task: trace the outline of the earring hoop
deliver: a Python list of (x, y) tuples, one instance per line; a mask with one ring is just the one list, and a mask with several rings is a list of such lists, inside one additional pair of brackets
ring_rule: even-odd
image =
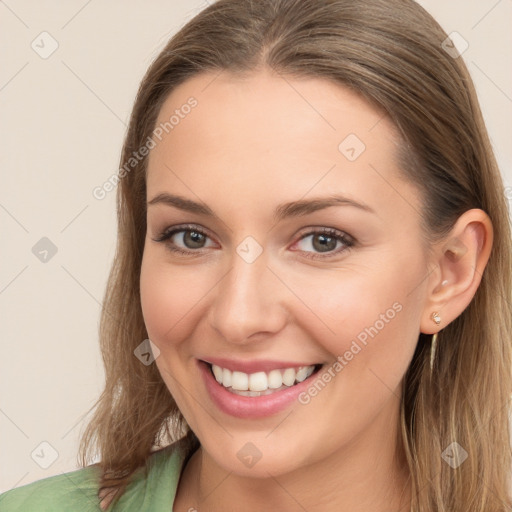
[(430, 355), (430, 373), (432, 374), (435, 356), (436, 354), (438, 333), (434, 333), (431, 340)]
[[(430, 373), (432, 376), (433, 367), (436, 353), (437, 345), (437, 341), (438, 333), (436, 333), (432, 335), (430, 351)], [(438, 312), (433, 312), (431, 316), (431, 319), (436, 323), (434, 324), (438, 325), (441, 323), (441, 318)]]

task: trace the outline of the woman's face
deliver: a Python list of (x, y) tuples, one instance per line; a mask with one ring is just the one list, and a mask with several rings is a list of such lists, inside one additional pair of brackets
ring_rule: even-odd
[(150, 151), (147, 184), (147, 229), (141, 275), (142, 308), (149, 337), (158, 348), (156, 364), (168, 388), (208, 456), (225, 469), (241, 475), (268, 476), (292, 471), (334, 457), (341, 463), (366, 450), (376, 459), (394, 445), (399, 414), (401, 383), (415, 350), (426, 295), (427, 253), (420, 225), (420, 200), (418, 190), (399, 176), (396, 154), (401, 142), (388, 119), (348, 89), (321, 79), (291, 79), (260, 71), (244, 78), (227, 73), (199, 75), (179, 86), (166, 100), (159, 115), (154, 148)]

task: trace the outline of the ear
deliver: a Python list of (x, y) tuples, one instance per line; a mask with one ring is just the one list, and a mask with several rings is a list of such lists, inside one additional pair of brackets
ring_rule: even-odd
[[(471, 209), (461, 215), (447, 237), (434, 247), (430, 264), (436, 269), (429, 275), (426, 300), (421, 320), (420, 331), (426, 334), (434, 334), (445, 327), (462, 313), (472, 300), (481, 281), (484, 270), (489, 258), (493, 241), (493, 230), (491, 220), (483, 210), (477, 209)], [(439, 325), (431, 318), (434, 311), (440, 319)]]

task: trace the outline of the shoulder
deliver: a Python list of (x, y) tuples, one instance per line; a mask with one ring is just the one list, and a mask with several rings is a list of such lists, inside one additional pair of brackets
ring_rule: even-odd
[(99, 468), (95, 466), (88, 467), (43, 479), (8, 491), (0, 496), (0, 511), (5, 512), (13, 512), (17, 511), (30, 512), (52, 512), (78, 510), (82, 512), (99, 511), (99, 500), (97, 496), (99, 477)]
[(110, 512), (158, 512), (171, 510), (174, 500), (185, 456), (176, 443), (151, 454), (147, 466), (147, 472), (141, 469), (135, 473), (132, 480), (118, 501), (111, 507), (106, 510)]
[[(5, 512), (67, 512), (76, 510), (80, 512), (100, 511), (99, 483), (100, 469), (98, 465), (88, 467), (54, 476), (19, 487), (0, 495), (0, 511)], [(175, 444), (150, 454), (147, 466), (147, 472), (141, 468), (134, 473), (132, 480), (119, 500), (109, 511), (148, 511), (169, 510), (169, 505), (174, 499), (183, 461), (183, 455)]]

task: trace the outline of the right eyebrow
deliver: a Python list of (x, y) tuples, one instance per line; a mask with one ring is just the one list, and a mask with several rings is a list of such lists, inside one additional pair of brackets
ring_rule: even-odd
[(193, 213), (195, 213), (213, 217), (215, 216), (212, 210), (208, 206), (179, 196), (166, 193), (160, 193), (148, 202), (147, 205), (162, 204), (175, 207), (179, 209)]
[[(335, 206), (348, 206), (357, 208), (370, 213), (376, 213), (371, 207), (363, 203), (357, 202), (355, 200), (338, 195), (331, 195), (327, 197), (315, 198), (307, 200), (300, 200), (282, 204), (275, 209), (274, 215), (274, 219), (278, 221), (282, 220), (288, 217), (297, 217), (307, 215), (319, 210)], [(206, 204), (193, 201), (184, 197), (163, 192), (157, 195), (147, 203), (148, 206), (156, 204), (162, 204), (180, 209), (186, 211), (211, 217), (216, 217), (213, 211)]]

